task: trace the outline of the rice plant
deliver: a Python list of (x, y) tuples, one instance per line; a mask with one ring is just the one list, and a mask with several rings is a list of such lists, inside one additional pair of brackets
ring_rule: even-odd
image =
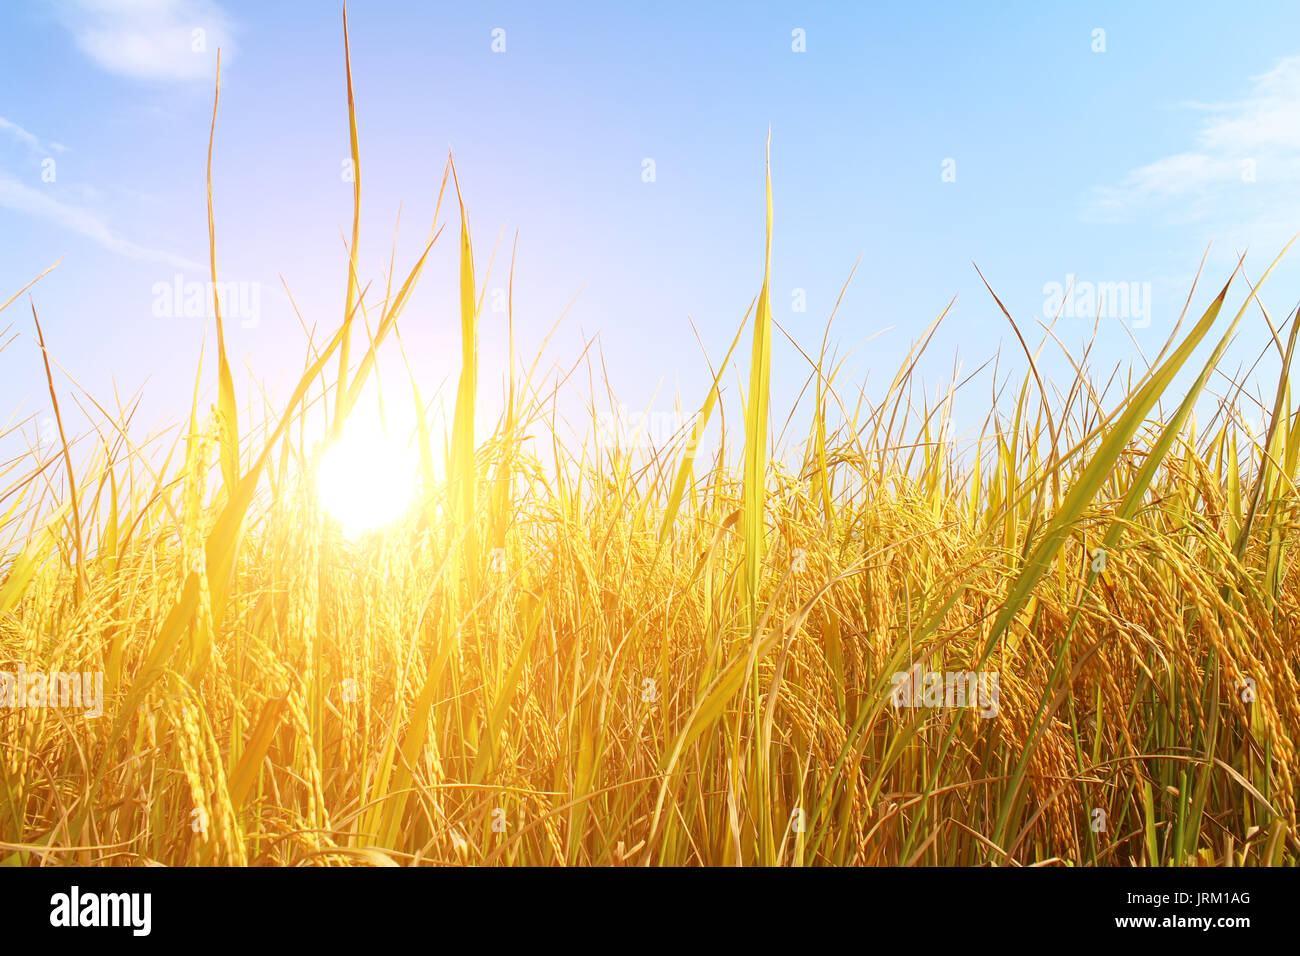
[[(489, 433), (477, 433), (479, 316), (486, 287), (476, 265), (467, 204), (449, 156), (431, 237), (418, 259), (377, 287), (358, 274), (362, 180), (350, 62), (347, 96), (355, 181), (345, 307), (332, 333), (311, 336), (296, 386), (282, 403), (239, 407), (217, 300), (214, 407), (198, 401), (211, 372), (196, 355), (195, 398), (175, 433), (148, 434), (58, 377), (41, 333), (38, 277), (0, 308), (27, 337), (0, 350), (2, 362), (43, 361), (59, 438), (0, 464), (0, 862), (10, 865), (865, 865), (1282, 866), (1300, 862), (1297, 468), (1300, 420), (1288, 382), (1298, 332), (1294, 314), (1273, 336), (1281, 373), (1262, 435), (1243, 426), (1240, 387), (1214, 400), (1209, 384), (1274, 265), (1251, 286), (1238, 267), (1204, 313), (1187, 312), (1155, 361), (1101, 383), (1084, 352), (1069, 355), (1077, 377), (1050, 389), (1017, 325), (1029, 373), (1000, 390), (972, 449), (954, 437), (953, 408), (965, 382), (918, 408), (914, 373), (944, 315), (931, 324), (878, 400), (844, 389), (834, 351), (804, 352), (813, 412), (775, 429), (768, 388), (776, 323), (769, 305), (774, 186), (754, 181), (755, 215), (766, 205), (767, 245), (760, 286), (693, 417), (668, 440), (645, 447), (620, 434), (576, 442), (560, 437), (557, 393), (513, 345), (502, 413)], [(417, 414), (409, 502), (358, 533), (347, 528), (322, 477), (358, 456), (333, 457), (366, 390), (379, 385), (379, 353), (401, 349), (400, 318), (429, 256), (458, 258), (461, 360), (450, 439), (441, 443), (425, 418), (428, 384), (412, 366), (407, 387)], [(210, 157), (219, 144), (219, 79), (208, 158), (210, 271), (219, 282)], [(72, 435), (59, 411), (70, 390), (95, 417), (89, 432)], [(102, 675), (101, 715), (45, 704), (78, 691), (87, 712), (96, 693), (87, 675)], [(723, 387), (748, 335), (750, 359), (739, 403)], [(456, 223), (446, 239), (438, 217), (454, 192)], [(1235, 314), (1222, 311), (1233, 286), (1251, 291)], [(587, 353), (571, 369), (594, 373)]]

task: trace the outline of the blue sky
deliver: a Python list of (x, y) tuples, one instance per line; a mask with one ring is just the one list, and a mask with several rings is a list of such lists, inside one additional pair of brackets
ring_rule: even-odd
[[(480, 280), (498, 235), (505, 231), (489, 290), (503, 286), (514, 232), (520, 232), (515, 304), (520, 348), (530, 357), (570, 299), (578, 298), (542, 363), (568, 365), (597, 333), (613, 387), (625, 403), (698, 406), (709, 379), (688, 315), (716, 362), (763, 278), (763, 142), (771, 126), (775, 219), (773, 314), (808, 350), (816, 349), (840, 287), (862, 257), (831, 334), (843, 351), (888, 328), (853, 356), (844, 388), (884, 386), (914, 340), (955, 295), (958, 300), (923, 369), (933, 391), (959, 361), (970, 372), (1002, 346), (1004, 371), (1017, 365), (1018, 343), (971, 265), (978, 265), (1033, 343), (1050, 282), (1135, 283), (1149, 290), (1149, 313), (1104, 320), (1093, 359), (1100, 370), (1158, 352), (1181, 309), (1202, 252), (1215, 242), (1197, 304), (1203, 308), (1249, 245), (1248, 274), (1256, 279), (1300, 220), (1300, 7), (1262, 2), (1236, 13), (1209, 4), (1111, 4), (478, 3), (354, 2), (349, 11), (363, 173), (362, 277), (382, 287), (400, 203), (399, 273), (410, 267), (428, 236), (446, 151), (453, 148), (473, 228)], [(352, 189), (341, 172), (348, 145), (340, 6), (326, 2), (37, 0), (0, 6), (0, 302), (61, 256), (63, 264), (32, 289), (52, 353), (66, 373), (107, 404), (146, 384), (143, 423), (174, 421), (187, 410), (205, 318), (157, 312), (158, 284), (207, 279), (204, 176), (216, 47), (223, 47), (223, 82), (213, 173), (221, 277), (258, 290), (257, 320), (228, 328), (233, 363), (282, 393), (301, 366), (306, 344), (280, 280), (284, 278), (307, 322), (332, 331), (342, 313)], [(454, 224), (440, 241), (401, 329), (428, 394), (458, 369)], [(0, 423), (48, 413), (26, 297), (0, 316), (21, 337), (0, 354)], [(782, 339), (774, 352), (774, 402), (779, 422), (809, 369)], [(485, 388), (499, 375), (506, 320), (489, 311), (482, 321)], [(1264, 295), (1277, 322), (1300, 296), (1295, 268), (1285, 267)], [(1258, 312), (1249, 317), (1237, 357), (1249, 362), (1266, 340)], [(1072, 346), (1091, 332), (1092, 320), (1062, 318), (1056, 330)], [(969, 424), (988, 411), (986, 387), (961, 408)], [(1064, 380), (1070, 367), (1049, 348), (1046, 371)], [(495, 29), (504, 30), (505, 51), (492, 50)]]

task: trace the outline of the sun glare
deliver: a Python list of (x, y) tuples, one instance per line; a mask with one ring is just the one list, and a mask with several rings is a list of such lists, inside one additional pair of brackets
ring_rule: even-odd
[(354, 537), (390, 524), (403, 514), (414, 497), (418, 460), (409, 446), (378, 427), (349, 422), (341, 438), (326, 448), (319, 464), (317, 485), (322, 505), (350, 537)]

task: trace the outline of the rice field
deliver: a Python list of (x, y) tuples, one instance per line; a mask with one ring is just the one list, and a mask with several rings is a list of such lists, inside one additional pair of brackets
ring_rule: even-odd
[[(62, 378), (40, 332), (40, 276), (3, 304), (1, 363), (44, 361), (59, 440), (0, 463), (0, 672), (0, 782), (0, 861), (8, 865), (1079, 866), (1295, 866), (1299, 861), (1300, 587), (1297, 475), (1300, 417), (1288, 385), (1300, 322), (1275, 322), (1254, 294), (1234, 313), (1224, 302), (1252, 285), (1241, 271), (1203, 280), (1221, 291), (1204, 312), (1188, 308), (1161, 352), (1104, 381), (1078, 352), (1073, 381), (1046, 383), (1038, 372), (1039, 345), (1007, 314), (1029, 372), (1000, 391), (972, 448), (961, 447), (951, 420), (961, 381), (940, 402), (918, 404), (912, 379), (943, 316), (926, 329), (880, 399), (842, 388), (830, 336), (806, 354), (812, 414), (786, 418), (769, 401), (775, 323), (769, 303), (773, 189), (766, 185), (767, 254), (760, 288), (685, 425), (651, 446), (619, 432), (581, 443), (560, 438), (556, 390), (537, 378), (535, 357), (513, 352), (499, 420), (482, 430), (478, 348), (485, 281), (450, 158), (433, 236), (421, 257), (375, 282), (358, 275), (360, 172), (343, 320), (306, 342), (297, 388), (274, 407), (239, 406), (218, 309), (214, 354), (195, 359), (195, 399), (163, 446)], [(368, 532), (352, 534), (324, 502), (322, 476), (384, 354), (399, 352), (402, 314), (429, 256), (459, 261), (461, 362), (450, 434), (415, 428), (410, 505)], [(1244, 425), (1242, 389), (1209, 389), (1234, 334), (1266, 315), (1281, 369), (1260, 434)], [(382, 385), (425, 410), (428, 386), (415, 372)], [(72, 395), (96, 416), (88, 433), (66, 427)], [(211, 280), (219, 281), (209, 148)], [(65, 675), (101, 675), (101, 714), (89, 717), (95, 682)], [(362, 169), (348, 66), (352, 155)], [(596, 374), (589, 356), (573, 356), (577, 377)], [(743, 396), (723, 386), (741, 370)]]

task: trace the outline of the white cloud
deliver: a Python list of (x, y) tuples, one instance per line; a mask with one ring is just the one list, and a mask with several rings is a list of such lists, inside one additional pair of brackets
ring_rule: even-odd
[(0, 130), (8, 134), (34, 151), (40, 151), (40, 140), (36, 136), (17, 124), (10, 121), (0, 115)]
[(213, 80), (216, 52), (220, 46), (224, 61), (233, 53), (231, 20), (213, 0), (53, 0), (60, 19), (73, 36), (78, 48), (102, 69), (115, 74), (146, 80)]
[(1300, 56), (1282, 59), (1272, 71), (1254, 78), (1252, 92), (1246, 99), (1230, 107), (1205, 125), (1199, 137), (1202, 148), (1212, 151), (1231, 151), (1248, 154), (1281, 150), (1300, 151)]
[(16, 123), (0, 115), (0, 131), (26, 146), (31, 152), (41, 155), (66, 152), (69, 148), (55, 141), (48, 141), (44, 142), (37, 136)]
[(203, 268), (200, 264), (168, 252), (141, 246), (116, 234), (94, 212), (61, 202), (48, 195), (46, 191), (28, 186), (0, 172), (0, 206), (50, 221), (63, 228), (86, 237), (108, 250), (135, 259), (164, 262), (181, 269), (199, 271)]
[(1193, 149), (1158, 159), (1129, 172), (1117, 186), (1095, 186), (1085, 206), (1085, 219), (1122, 222), (1141, 212), (1171, 213), (1180, 220), (1202, 219), (1220, 215), (1241, 219), (1243, 214), (1258, 215), (1294, 193), (1300, 184), (1300, 56), (1281, 59), (1270, 72), (1252, 78), (1249, 93), (1241, 100), (1223, 103), (1185, 103), (1182, 108), (1203, 114)]

